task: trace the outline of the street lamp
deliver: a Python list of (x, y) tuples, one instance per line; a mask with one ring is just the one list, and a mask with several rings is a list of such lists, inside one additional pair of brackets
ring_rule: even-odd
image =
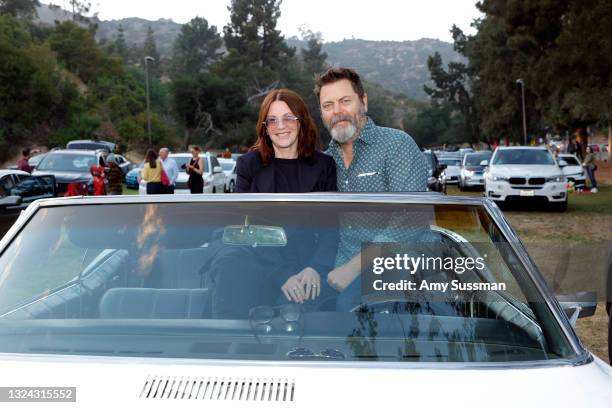
[(149, 85), (148, 64), (149, 61), (154, 62), (155, 60), (154, 58), (149, 56), (144, 56), (145, 67), (145, 71), (146, 93), (146, 99), (147, 121), (147, 131), (148, 135), (149, 147), (153, 146), (152, 145), (151, 132), (150, 109)]
[(525, 102), (525, 98), (524, 79), (520, 78), (516, 80), (516, 83), (521, 85), (522, 97), (522, 111), (523, 125), (524, 141), (524, 145), (527, 145), (527, 134), (526, 115)]

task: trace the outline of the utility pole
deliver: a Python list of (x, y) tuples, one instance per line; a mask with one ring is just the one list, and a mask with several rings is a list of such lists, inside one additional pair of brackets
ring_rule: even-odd
[(520, 78), (516, 80), (516, 83), (521, 85), (522, 99), (522, 110), (523, 128), (524, 144), (526, 147), (527, 143), (527, 130), (526, 117), (525, 98), (524, 79)]
[(147, 122), (147, 132), (148, 136), (149, 148), (152, 147), (151, 129), (150, 110), (149, 82), (148, 63), (150, 61), (154, 62), (155, 60), (154, 58), (149, 56), (144, 56), (145, 67), (145, 71), (146, 93), (146, 100)]

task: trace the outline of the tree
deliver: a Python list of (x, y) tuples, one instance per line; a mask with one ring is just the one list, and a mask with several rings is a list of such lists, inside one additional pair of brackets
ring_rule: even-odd
[(7, 15), (12, 16), (18, 18), (22, 18), (29, 19), (33, 18), (36, 13), (36, 7), (40, 6), (39, 0), (0, 0), (0, 15)]
[(315, 74), (323, 72), (328, 66), (326, 62), (327, 57), (327, 53), (323, 52), (323, 43), (321, 33), (313, 33), (311, 30), (301, 29), (302, 39), (306, 41), (306, 48), (301, 48), (301, 55), (303, 63), (303, 68), (306, 74), (313, 78)]
[(172, 88), (174, 110), (179, 120), (186, 128), (183, 144), (185, 148), (197, 137), (203, 145), (214, 136), (220, 137), (222, 134), (221, 129), (237, 123), (252, 114), (246, 105), (246, 99), (240, 86), (230, 79), (223, 79), (213, 74), (200, 74), (194, 77), (179, 79), (173, 83)]
[(118, 28), (118, 33), (117, 38), (114, 43), (114, 47), (117, 54), (121, 59), (123, 63), (127, 63), (129, 56), (129, 52), (127, 44), (125, 40), (124, 31), (122, 24), (120, 24)]
[(149, 25), (147, 32), (142, 52), (142, 58), (140, 62), (144, 67), (144, 58), (148, 56), (153, 58), (154, 62), (148, 65), (149, 75), (158, 78), (160, 77), (160, 71), (159, 67), (160, 61), (160, 57), (157, 48), (153, 30)]
[(288, 83), (292, 74), (291, 69), (294, 65), (295, 50), (286, 45), (280, 31), (276, 30), (277, 21), (280, 15), (280, 0), (232, 0), (230, 9), (230, 23), (224, 27), (224, 39), (228, 54), (216, 67), (215, 72), (222, 77), (233, 78), (244, 86), (250, 101), (256, 101), (273, 89), (284, 83)]
[(72, 19), (73, 23), (84, 21), (87, 22), (90, 20), (84, 16), (91, 10), (91, 1), (87, 0), (80, 1), (78, 0), (69, 0), (69, 3), (72, 9)]
[(220, 50), (223, 45), (223, 41), (215, 26), (209, 26), (207, 19), (196, 17), (186, 24), (182, 26), (181, 30), (174, 44), (173, 50), (172, 73), (174, 78), (196, 75), (208, 71), (213, 63), (214, 63), (223, 55)]
[(49, 37), (48, 42), (53, 50), (56, 52), (60, 61), (65, 64), (66, 68), (75, 74), (85, 82), (92, 82), (100, 76), (111, 75), (120, 75), (122, 71), (120, 61), (114, 59), (103, 53), (96, 43), (93, 33), (89, 30), (82, 28), (71, 22), (64, 22), (57, 25), (53, 34)]

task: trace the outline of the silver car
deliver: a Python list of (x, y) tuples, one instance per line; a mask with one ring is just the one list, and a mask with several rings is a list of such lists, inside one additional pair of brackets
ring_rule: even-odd
[[(485, 198), (444, 196), (436, 193), (396, 194), (234, 194), (228, 195), (91, 197), (42, 200), (32, 204), (0, 242), (0, 380), (4, 399), (78, 401), (78, 406), (179, 406), (198, 403), (208, 406), (396, 406), (408, 402), (414, 406), (527, 407), (609, 407), (612, 400), (612, 368), (584, 348), (573, 328), (577, 318), (594, 313), (595, 301), (569, 296), (561, 304), (549, 291), (543, 277), (497, 206)], [(328, 272), (337, 265), (357, 273), (353, 280), (328, 288)], [(342, 266), (361, 251), (357, 270)], [(357, 301), (352, 307), (340, 300), (348, 298)], [(308, 297), (294, 301), (303, 290)]]

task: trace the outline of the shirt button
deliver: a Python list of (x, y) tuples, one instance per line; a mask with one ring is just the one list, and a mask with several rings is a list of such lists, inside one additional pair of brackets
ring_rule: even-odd
[(348, 184), (350, 182), (347, 180), (346, 179), (345, 184)]

